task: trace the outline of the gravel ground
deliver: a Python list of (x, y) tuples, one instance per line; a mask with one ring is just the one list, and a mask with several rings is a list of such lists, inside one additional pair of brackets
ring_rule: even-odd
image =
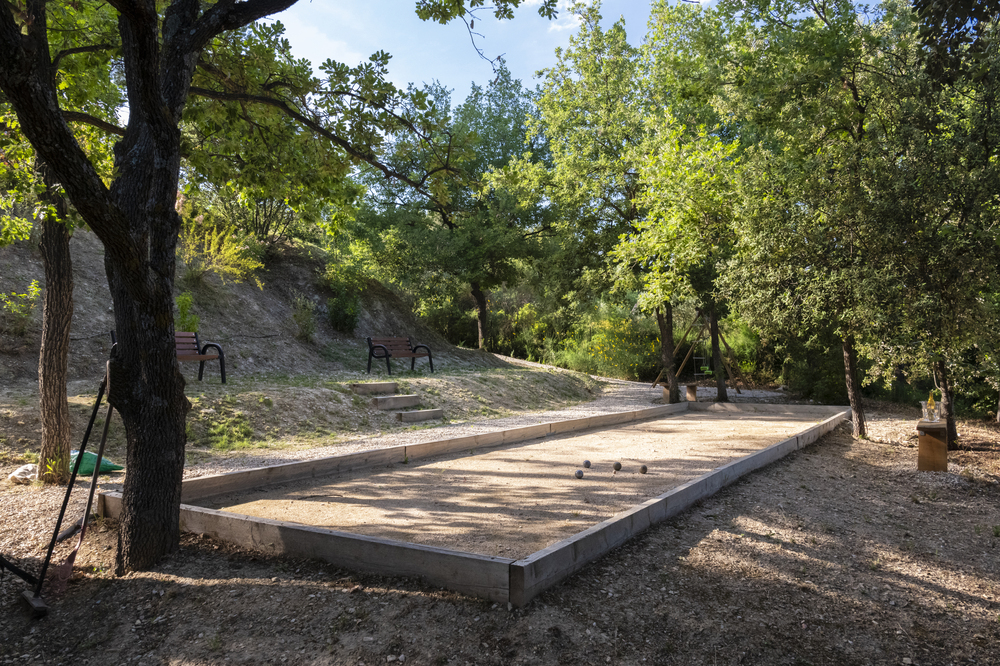
[[(17, 603), (25, 584), (10, 574), (0, 579), (0, 664), (152, 664), (173, 666), (295, 664), (350, 666), (383, 664), (474, 665), (624, 664), (897, 666), (1000, 665), (1000, 427), (982, 422), (960, 422), (962, 449), (949, 454), (949, 472), (916, 473), (915, 410), (875, 405), (868, 413), (871, 440), (853, 439), (848, 426), (725, 489), (681, 515), (652, 528), (518, 610), (430, 587), (418, 580), (362, 574), (311, 561), (274, 557), (185, 534), (179, 550), (150, 571), (113, 577), (117, 525), (99, 520), (87, 534), (65, 593), (45, 595), (52, 609), (44, 620), (30, 620)], [(62, 489), (21, 485), (0, 491), (0, 511), (13, 518), (0, 523), (0, 553), (36, 572), (62, 497)], [(610, 384), (598, 400), (570, 409), (523, 415), (530, 422), (646, 407), (655, 399), (646, 384)], [(410, 437), (436, 439), (462, 428), (496, 428), (526, 423), (517, 416), (355, 440), (390, 445)], [(75, 540), (63, 545), (53, 561), (63, 562)], [(69, 516), (80, 515), (79, 499)]]

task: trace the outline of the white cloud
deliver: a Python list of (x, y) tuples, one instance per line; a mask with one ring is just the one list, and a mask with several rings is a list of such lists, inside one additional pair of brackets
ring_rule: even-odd
[[(557, 4), (558, 14), (558, 18), (552, 21), (547, 30), (551, 32), (576, 31), (579, 27), (581, 23), (580, 18), (569, 10), (573, 5), (578, 3), (576, 0), (560, 0)], [(593, 3), (587, 0), (581, 0), (580, 4), (589, 5)]]
[(285, 28), (285, 36), (292, 45), (292, 52), (296, 57), (309, 59), (314, 69), (319, 74), (318, 68), (325, 60), (330, 59), (350, 65), (355, 65), (367, 59), (372, 54), (364, 54), (354, 49), (345, 41), (330, 38), (315, 23), (308, 23), (299, 16), (286, 12), (279, 17)]

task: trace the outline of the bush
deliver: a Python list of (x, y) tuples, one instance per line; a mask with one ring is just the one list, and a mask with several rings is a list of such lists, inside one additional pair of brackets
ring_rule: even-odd
[(180, 280), (191, 287), (201, 283), (207, 273), (214, 272), (224, 282), (228, 279), (238, 282), (253, 278), (260, 289), (263, 285), (253, 274), (264, 265), (259, 259), (260, 249), (252, 238), (239, 235), (233, 227), (204, 224), (200, 217), (193, 220), (186, 220), (180, 236), (179, 254), (186, 266)]
[(297, 338), (306, 342), (312, 342), (316, 331), (315, 312), (316, 304), (306, 296), (302, 294), (298, 294), (293, 298), (292, 307), (292, 317), (298, 328)]
[(10, 294), (0, 293), (0, 299), (2, 306), (4, 328), (12, 334), (19, 337), (25, 334), (40, 293), (40, 287), (37, 280), (31, 280), (26, 293), (11, 292)]
[(335, 330), (346, 333), (353, 333), (357, 326), (360, 310), (360, 297), (362, 289), (363, 278), (360, 272), (353, 265), (329, 264), (323, 277), (334, 295), (327, 300), (328, 316), (329, 323)]
[(610, 377), (637, 380), (652, 379), (657, 373), (660, 361), (658, 333), (651, 316), (637, 320), (625, 312), (603, 306), (597, 317), (579, 326), (577, 335), (563, 340), (559, 350), (547, 358), (558, 365), (582, 372)]
[(193, 304), (193, 297), (191, 293), (186, 291), (177, 296), (175, 300), (178, 310), (178, 315), (175, 321), (175, 330), (187, 332), (197, 332), (200, 322), (200, 318), (190, 312)]

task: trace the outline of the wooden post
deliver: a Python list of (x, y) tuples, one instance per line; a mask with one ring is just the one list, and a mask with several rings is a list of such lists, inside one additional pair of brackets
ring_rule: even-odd
[(728, 354), (732, 357), (732, 361), (738, 375), (739, 379), (748, 390), (753, 388), (743, 375), (739, 367), (735, 354), (720, 331), (720, 339), (723, 343), (726, 349)]
[(700, 310), (696, 315), (694, 319), (689, 325), (682, 336), (681, 340), (675, 347), (673, 354), (676, 355), (683, 344), (686, 340), (689, 332), (702, 316)]
[(680, 365), (674, 377), (679, 377), (688, 360), (690, 359), (696, 346), (704, 336), (708, 326), (704, 324), (699, 334), (695, 339), (690, 348), (688, 353)]

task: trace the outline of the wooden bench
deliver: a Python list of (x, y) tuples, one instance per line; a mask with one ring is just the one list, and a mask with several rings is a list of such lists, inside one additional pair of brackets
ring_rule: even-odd
[[(413, 345), (409, 338), (387, 337), (372, 338), (368, 336), (367, 341), (369, 347), (368, 370), (369, 375), (373, 358), (385, 358), (388, 372), (391, 376), (390, 358), (411, 358), (411, 372), (415, 367), (416, 358), (427, 357), (433, 373), (433, 362), (430, 348), (422, 344)], [(426, 351), (417, 351), (421, 349)]]
[[(175, 351), (178, 361), (196, 361), (200, 362), (198, 380), (202, 381), (205, 361), (218, 360), (220, 364), (221, 382), (226, 384), (225, 359), (224, 353), (219, 343), (208, 342), (201, 346), (196, 332), (175, 332)], [(115, 331), (110, 331), (112, 344), (116, 343)], [(207, 353), (210, 348), (214, 348), (216, 353)]]

